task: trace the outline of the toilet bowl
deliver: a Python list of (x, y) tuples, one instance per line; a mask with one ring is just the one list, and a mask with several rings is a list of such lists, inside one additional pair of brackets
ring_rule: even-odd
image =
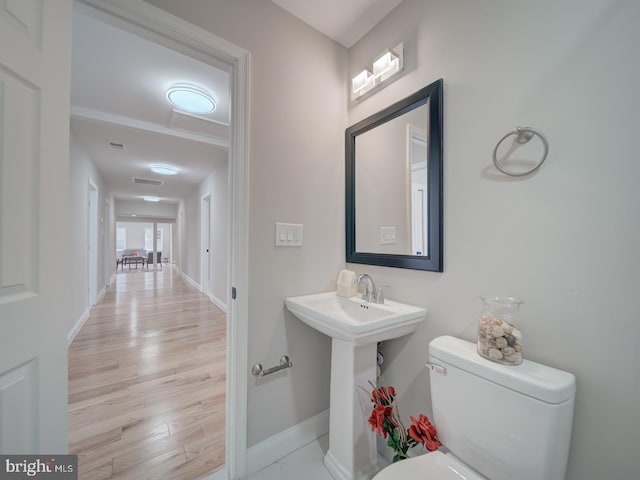
[(434, 424), (444, 448), (392, 464), (375, 475), (374, 480), (512, 480), (564, 480), (572, 426), (575, 391), (575, 377), (570, 373), (526, 360), (517, 366), (502, 365), (483, 358), (477, 353), (475, 344), (450, 336), (435, 338), (429, 345), (430, 382)]
[(459, 462), (453, 455), (436, 450), (432, 452), (395, 463), (385, 468), (374, 477), (374, 480), (407, 480), (412, 479), (447, 480), (488, 480)]

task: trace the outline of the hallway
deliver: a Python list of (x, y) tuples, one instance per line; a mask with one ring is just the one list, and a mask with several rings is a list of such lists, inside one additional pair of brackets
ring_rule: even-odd
[(79, 455), (79, 480), (119, 479), (199, 479), (224, 464), (226, 315), (203, 295), (185, 283), (175, 269), (166, 264), (164, 269), (156, 272), (135, 270), (120, 272), (100, 303), (92, 308), (90, 316), (69, 349), (69, 451)]

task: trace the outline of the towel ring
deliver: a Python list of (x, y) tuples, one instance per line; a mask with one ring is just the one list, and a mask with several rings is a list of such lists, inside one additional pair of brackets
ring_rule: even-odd
[[(506, 175), (514, 177), (519, 177), (528, 175), (540, 168), (545, 161), (548, 153), (549, 147), (547, 139), (542, 133), (535, 129), (530, 127), (516, 127), (514, 130), (508, 133), (501, 138), (496, 145), (493, 152), (493, 162), (496, 168), (501, 172)], [(532, 139), (534, 135), (539, 137), (543, 144), (544, 150), (542, 158), (535, 166), (525, 172), (517, 173), (512, 172), (504, 168), (499, 162), (497, 158), (497, 152), (500, 145), (503, 141), (512, 135), (516, 136), (515, 141), (520, 144), (526, 144)]]

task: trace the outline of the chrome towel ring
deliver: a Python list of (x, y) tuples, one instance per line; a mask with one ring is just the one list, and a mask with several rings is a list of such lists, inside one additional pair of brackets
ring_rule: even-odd
[[(493, 163), (498, 170), (506, 175), (514, 177), (520, 177), (528, 175), (540, 168), (546, 159), (549, 148), (548, 142), (545, 136), (539, 131), (530, 127), (516, 127), (514, 130), (508, 133), (501, 138), (496, 145), (493, 152)], [(503, 141), (512, 135), (516, 136), (515, 141), (520, 144), (526, 144), (535, 136), (539, 137), (543, 144), (544, 150), (543, 155), (540, 161), (530, 169), (526, 171), (517, 173), (505, 169), (503, 165), (501, 165), (497, 158), (497, 152), (500, 145)]]

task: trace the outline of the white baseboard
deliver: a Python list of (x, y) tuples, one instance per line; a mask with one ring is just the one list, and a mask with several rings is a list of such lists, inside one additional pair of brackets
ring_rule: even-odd
[(96, 297), (96, 301), (95, 304), (99, 304), (103, 299), (106, 292), (106, 286), (103, 286), (103, 287)]
[(186, 274), (182, 271), (181, 274), (182, 278), (190, 285), (201, 293), (205, 293), (212, 303), (222, 310), (227, 315), (227, 305), (219, 299), (213, 295), (208, 293), (204, 292), (199, 284)]
[(215, 305), (226, 314), (228, 313), (226, 304), (213, 295), (211, 294), (207, 294), (207, 295), (211, 302)]
[(328, 409), (263, 441), (247, 449), (247, 477), (281, 459), (310, 442), (329, 432), (329, 411)]
[(203, 478), (202, 480), (228, 480), (227, 470), (225, 465), (221, 469), (208, 476)]
[(193, 279), (183, 272), (180, 273), (182, 277), (187, 283), (200, 292), (202, 292), (201, 286), (195, 281)]
[(67, 346), (69, 347), (72, 343), (85, 323), (89, 319), (90, 313), (90, 308), (87, 308), (85, 311), (77, 321), (69, 332), (67, 336)]

